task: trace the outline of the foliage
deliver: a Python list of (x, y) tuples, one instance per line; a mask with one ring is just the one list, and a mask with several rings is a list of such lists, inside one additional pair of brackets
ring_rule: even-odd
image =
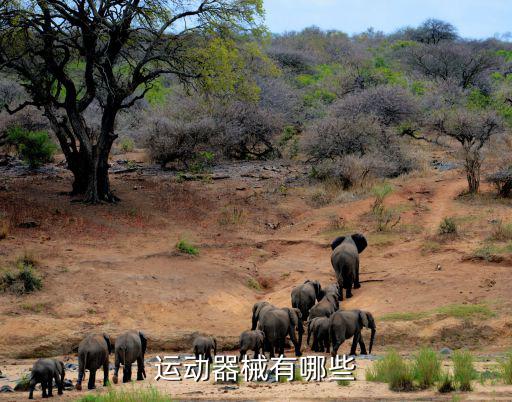
[(384, 205), (384, 201), (386, 197), (392, 193), (393, 187), (388, 183), (383, 183), (372, 188), (372, 193), (375, 197), (374, 203), (372, 205), (372, 213), (375, 218), (377, 222), (377, 231), (383, 231), (398, 224), (400, 217), (395, 215), (394, 211), (388, 208)]
[(457, 232), (457, 225), (455, 219), (452, 217), (444, 217), (439, 226), (438, 233), (441, 235), (456, 234)]
[(132, 152), (134, 150), (135, 146), (134, 140), (128, 137), (125, 137), (121, 139), (119, 144), (122, 151), (126, 153), (128, 152)]
[(21, 258), (16, 263), (15, 268), (5, 270), (0, 277), (0, 289), (20, 295), (33, 292), (42, 288), (42, 281), (34, 265), (33, 261), (25, 258)]
[(417, 354), (413, 363), (413, 374), (415, 379), (419, 384), (420, 388), (426, 389), (432, 386), (437, 381), (438, 381), (441, 375), (441, 362), (435, 351), (430, 348), (423, 347)]
[(458, 350), (453, 353), (454, 373), (453, 378), (458, 387), (462, 391), (471, 391), (471, 381), (476, 378), (476, 371), (473, 365), (473, 358), (471, 354), (467, 351)]
[(508, 168), (501, 169), (487, 176), (486, 181), (493, 184), (495, 187), (499, 196), (507, 198), (511, 196), (512, 190), (512, 167), (506, 167)]
[(57, 148), (55, 144), (51, 140), (47, 132), (43, 131), (31, 131), (18, 127), (11, 127), (7, 133), (7, 139), (8, 143), (14, 146), (22, 159), (32, 168), (36, 168), (44, 164), (52, 161)]
[(388, 383), (391, 390), (396, 391), (411, 391), (413, 388), (413, 371), (409, 364), (400, 356), (396, 350), (391, 350), (385, 354), (383, 359), (375, 362), (366, 372), (366, 380), (369, 381), (384, 382)]
[(445, 370), (441, 375), (437, 386), (438, 392), (443, 393), (448, 393), (454, 391), (455, 391), (454, 382), (453, 376), (451, 375), (449, 371)]
[(137, 402), (141, 401), (150, 402), (170, 402), (173, 400), (156, 389), (157, 388), (150, 387), (145, 389), (127, 389), (117, 390), (110, 387), (106, 393), (100, 393), (90, 394), (77, 400), (80, 402)]
[(505, 384), (512, 385), (512, 352), (508, 352), (510, 353), (507, 353), (504, 359), (500, 363), (500, 370), (501, 376)]
[(186, 240), (185, 239), (181, 239), (176, 243), (176, 248), (179, 252), (191, 255), (196, 256), (200, 253), (199, 252), (198, 248), (191, 244)]
[(493, 230), (491, 236), (491, 240), (500, 241), (508, 241), (512, 240), (512, 224), (510, 223), (505, 223), (501, 220), (498, 220), (493, 226)]

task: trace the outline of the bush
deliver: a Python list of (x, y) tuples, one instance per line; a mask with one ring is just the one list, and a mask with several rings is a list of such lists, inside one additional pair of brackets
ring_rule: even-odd
[(503, 223), (500, 219), (494, 226), (493, 231), (491, 236), (491, 240), (500, 241), (507, 241), (512, 240), (512, 224), (508, 223), (508, 224)]
[(122, 151), (126, 153), (127, 152), (131, 152), (134, 150), (135, 146), (134, 140), (133, 139), (128, 137), (125, 137), (120, 140), (119, 145)]
[(440, 235), (455, 234), (457, 233), (457, 226), (454, 218), (450, 217), (445, 217), (442, 221), (439, 226), (438, 232)]
[(505, 384), (512, 385), (512, 352), (508, 352), (504, 360), (500, 363), (500, 373), (503, 380)]
[(5, 271), (0, 277), (0, 289), (20, 295), (42, 289), (42, 281), (37, 272), (32, 262), (23, 258), (17, 261), (15, 269)]
[(471, 391), (471, 381), (476, 378), (476, 372), (473, 365), (473, 358), (471, 354), (467, 351), (459, 351), (454, 352), (453, 356), (454, 370), (454, 378), (455, 382), (458, 386), (461, 391)]
[(46, 131), (31, 131), (18, 127), (13, 127), (8, 130), (7, 139), (8, 143), (15, 147), (19, 156), (32, 168), (36, 168), (46, 163), (51, 162), (56, 151), (57, 147), (51, 140)]
[(192, 245), (185, 240), (183, 239), (182, 239), (178, 241), (176, 245), (176, 249), (180, 252), (191, 255), (195, 256), (199, 254), (199, 252), (198, 248)]
[(422, 348), (415, 357), (413, 369), (414, 377), (419, 384), (420, 388), (426, 389), (433, 385), (437, 381), (439, 380), (441, 372), (441, 363), (435, 351), (429, 348)]
[(448, 371), (444, 371), (441, 375), (440, 379), (438, 383), (438, 392), (443, 393), (447, 393), (451, 392), (455, 390), (455, 388), (453, 384), (453, 377)]
[(150, 402), (172, 402), (171, 398), (163, 394), (155, 388), (150, 387), (146, 389), (116, 390), (111, 388), (105, 393), (101, 394), (91, 394), (78, 399), (79, 402), (137, 402), (141, 401)]
[(493, 184), (495, 187), (499, 196), (504, 197), (510, 197), (512, 192), (512, 167), (508, 167), (508, 168), (500, 170), (491, 174), (487, 176), (486, 181)]
[(385, 382), (389, 384), (389, 388), (394, 391), (409, 391), (413, 390), (413, 372), (409, 364), (400, 356), (396, 350), (391, 350), (385, 355), (383, 359), (374, 363), (373, 366), (366, 371), (366, 380), (369, 381)]

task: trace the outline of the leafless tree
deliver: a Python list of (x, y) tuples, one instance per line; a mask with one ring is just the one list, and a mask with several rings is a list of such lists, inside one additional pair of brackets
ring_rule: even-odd
[[(191, 84), (204, 77), (200, 52), (215, 35), (228, 35), (232, 31), (243, 32), (257, 26), (262, 9), (260, 0), (174, 0), (170, 2), (162, 0), (44, 0), (24, 1), (0, 0), (0, 69), (17, 76), (30, 98), (16, 106), (6, 105), (8, 113), (15, 113), (30, 105), (41, 108), (50, 122), (74, 177), (73, 194), (85, 194), (85, 202), (96, 203), (103, 200), (111, 202), (117, 199), (111, 191), (108, 174), (108, 158), (113, 142), (117, 137), (115, 128), (116, 118), (119, 112), (132, 106), (150, 90), (155, 80), (163, 74), (174, 74), (181, 82)], [(99, 106), (99, 127), (94, 129), (88, 125), (84, 115), (96, 101)]]

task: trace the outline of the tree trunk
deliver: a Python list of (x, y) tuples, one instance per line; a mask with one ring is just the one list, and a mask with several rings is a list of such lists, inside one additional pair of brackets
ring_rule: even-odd
[(481, 164), (480, 159), (478, 155), (469, 155), (466, 159), (466, 172), (468, 184), (468, 191), (470, 194), (474, 194), (478, 193), (479, 189), (480, 181), (480, 170)]
[(111, 190), (108, 172), (109, 168), (108, 158), (113, 140), (109, 143), (102, 146), (98, 145), (93, 146), (93, 152), (87, 163), (87, 185), (85, 193), (85, 202), (93, 204), (99, 203), (103, 201), (111, 203), (119, 201), (119, 198), (114, 195)]

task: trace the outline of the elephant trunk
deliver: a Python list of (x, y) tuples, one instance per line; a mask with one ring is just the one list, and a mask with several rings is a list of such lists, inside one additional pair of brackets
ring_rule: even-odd
[(371, 336), (369, 348), (369, 354), (371, 354), (373, 345), (376, 332), (376, 330), (377, 329), (373, 328), (371, 330)]

